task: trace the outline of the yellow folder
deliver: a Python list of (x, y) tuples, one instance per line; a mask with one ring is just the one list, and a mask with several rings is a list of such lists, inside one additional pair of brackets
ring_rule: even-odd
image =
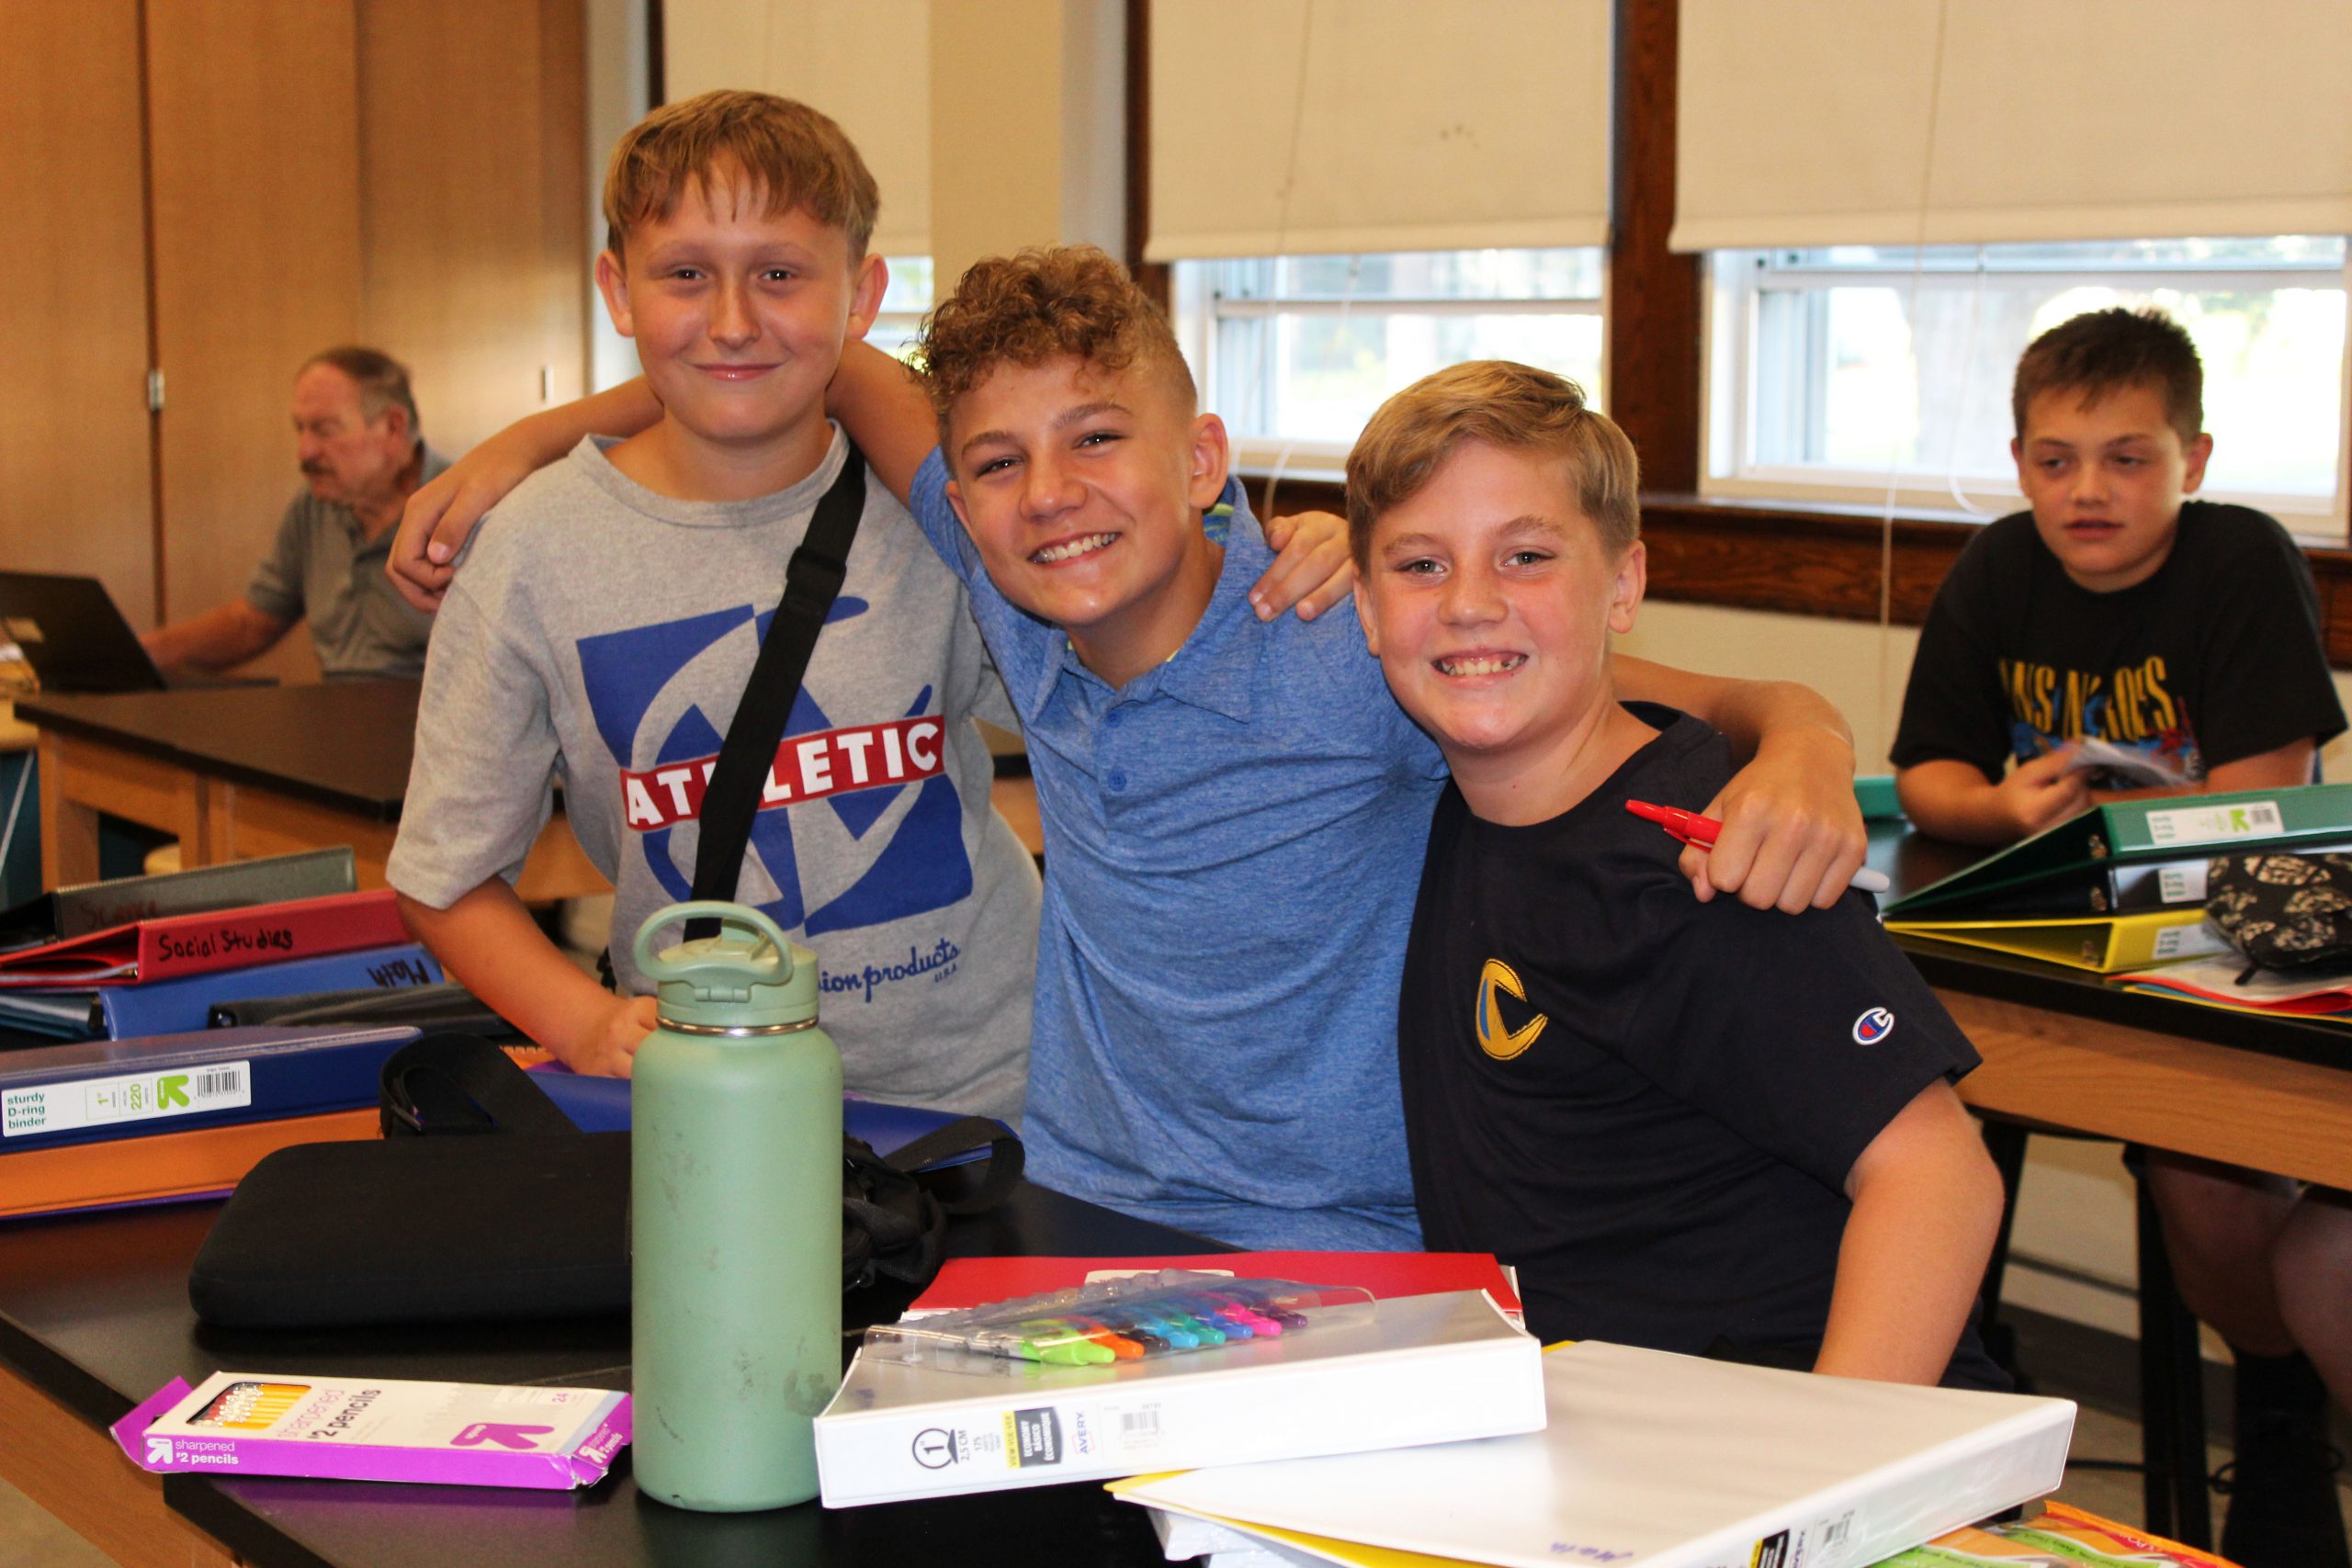
[(2231, 951), (2227, 942), (2206, 924), (2200, 905), (2116, 916), (2041, 919), (1934, 919), (1886, 920), (1883, 928), (1892, 933), (1926, 936), (2107, 974), (2174, 960), (2214, 955)]

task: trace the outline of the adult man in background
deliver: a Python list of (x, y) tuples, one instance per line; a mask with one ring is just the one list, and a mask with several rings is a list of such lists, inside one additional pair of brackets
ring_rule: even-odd
[(141, 639), (161, 669), (216, 671), (246, 661), (274, 647), (298, 621), (307, 620), (325, 676), (421, 676), (431, 617), (406, 605), (386, 578), (386, 558), (408, 496), (447, 467), (447, 460), (424, 446), (406, 367), (372, 347), (346, 346), (325, 349), (304, 364), (295, 381), (292, 416), (306, 489), (288, 504), (271, 548), (240, 599), (154, 630)]

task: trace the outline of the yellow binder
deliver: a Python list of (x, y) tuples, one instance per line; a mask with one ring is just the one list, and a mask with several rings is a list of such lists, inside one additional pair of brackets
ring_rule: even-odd
[(1892, 933), (1926, 936), (2106, 974), (2175, 960), (2214, 955), (2231, 951), (2228, 942), (2206, 924), (2202, 907), (2194, 906), (2110, 917), (1995, 920), (1936, 919), (1886, 920), (1883, 928)]

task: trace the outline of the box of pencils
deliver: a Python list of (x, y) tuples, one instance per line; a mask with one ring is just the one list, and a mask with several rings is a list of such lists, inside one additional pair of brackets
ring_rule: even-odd
[(194, 1388), (176, 1378), (111, 1428), (131, 1461), (149, 1471), (488, 1485), (558, 1490), (593, 1485), (605, 1475), (631, 1432), (629, 1395), (606, 1390), (492, 1385), (219, 1371)]
[(1201, 1273), (1158, 1271), (980, 1306), (918, 1315), (867, 1332), (841, 1391), (814, 1424), (823, 1501), (832, 1507), (1208, 1465), (1470, 1439), (1539, 1429), (1544, 1420), (1539, 1348), (1480, 1290), (1373, 1300), (1365, 1290)]

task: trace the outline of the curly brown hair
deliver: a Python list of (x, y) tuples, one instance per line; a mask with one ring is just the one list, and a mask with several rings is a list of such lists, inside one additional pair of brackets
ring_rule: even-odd
[(622, 136), (612, 154), (602, 195), (609, 250), (620, 256), (628, 230), (670, 216), (690, 185), (744, 180), (774, 213), (799, 209), (847, 234), (853, 264), (864, 259), (879, 208), (878, 186), (852, 141), (832, 119), (802, 103), (749, 90), (717, 90), (659, 107)]
[(1547, 371), (1509, 361), (1488, 360), (1460, 363), (1425, 378), (1388, 399), (1367, 423), (1346, 460), (1346, 501), (1351, 548), (1360, 570), (1367, 563), (1373, 531), (1379, 517), (1420, 491), (1461, 445), (1476, 441), (1498, 448), (1566, 457), (1571, 466), (1578, 509), (1595, 525), (1605, 549), (1616, 556), (1639, 537), (1638, 463), (1634, 446), (1613, 421), (1589, 407), (1577, 384)]
[(1115, 372), (1146, 366), (1180, 394), (1188, 412), (1196, 403), (1197, 389), (1164, 314), (1114, 258), (1092, 245), (1036, 247), (977, 262), (963, 275), (953, 294), (938, 304), (923, 325), (915, 352), (945, 441), (950, 411), (1001, 364), (1030, 367), (1066, 355), (1102, 370)]

